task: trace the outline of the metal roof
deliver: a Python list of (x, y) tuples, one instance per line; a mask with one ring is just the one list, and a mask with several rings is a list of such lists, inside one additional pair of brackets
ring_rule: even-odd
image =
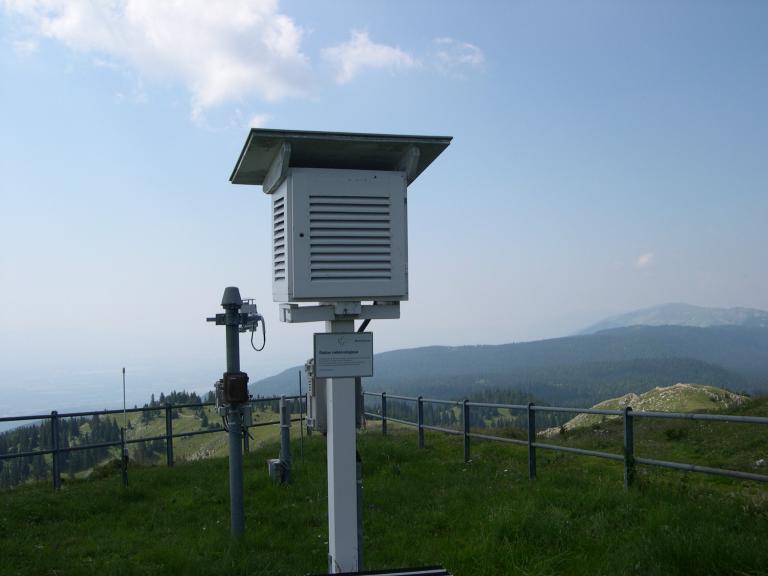
[(229, 181), (235, 184), (262, 185), (272, 163), (285, 144), (290, 145), (290, 167), (357, 169), (368, 170), (402, 170), (404, 158), (416, 148), (415, 164), (408, 170), (409, 183), (416, 179), (450, 143), (453, 138), (445, 136), (429, 136), (397, 135), (264, 129), (251, 129)]

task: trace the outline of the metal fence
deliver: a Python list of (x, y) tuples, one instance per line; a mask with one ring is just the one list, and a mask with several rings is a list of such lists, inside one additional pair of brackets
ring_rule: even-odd
[[(463, 436), (464, 462), (470, 462), (470, 438), (527, 446), (529, 479), (535, 479), (537, 472), (536, 459), (537, 449), (550, 450), (623, 462), (625, 488), (632, 485), (638, 464), (768, 483), (768, 475), (647, 458), (635, 457), (634, 422), (636, 418), (709, 421), (768, 425), (767, 417), (643, 411), (633, 411), (630, 406), (620, 410), (542, 406), (531, 403), (524, 405), (431, 399), (390, 394), (365, 392), (366, 396), (380, 399), (380, 413), (365, 412), (366, 416), (382, 420), (382, 433), (387, 435), (387, 423), (392, 422), (418, 428), (418, 447), (424, 448), (424, 431), (429, 430)], [(623, 422), (623, 453), (619, 454), (539, 442), (536, 433), (536, 412), (554, 412), (578, 414), (589, 414), (620, 417)], [(527, 416), (527, 440), (522, 440), (472, 432), (470, 426), (470, 411), (471, 407), (499, 408), (525, 412)], [(462, 429), (456, 429), (424, 424), (424, 403), (460, 406)], [(416, 422), (393, 417), (387, 415), (387, 399), (416, 403)]]
[[(0, 461), (27, 457), (51, 455), (53, 489), (60, 489), (61, 479), (60, 459), (62, 454), (76, 451), (115, 447), (120, 447), (122, 452), (127, 445), (161, 440), (165, 442), (167, 467), (174, 465), (173, 440), (177, 438), (185, 438), (205, 434), (213, 434), (227, 431), (223, 427), (204, 429), (174, 434), (173, 429), (173, 410), (185, 408), (199, 408), (215, 406), (213, 402), (201, 403), (173, 404), (167, 403), (161, 406), (96, 411), (62, 412), (53, 411), (49, 414), (43, 414), (6, 417), (0, 417), (0, 422), (51, 421), (50, 434), (50, 448), (23, 452), (0, 453)], [(125, 429), (121, 427), (121, 439), (117, 441), (80, 444), (72, 446), (60, 446), (59, 435), (59, 421), (63, 418), (118, 415), (125, 413), (165, 411), (165, 434), (160, 435), (126, 439)], [(254, 405), (275, 402), (283, 398), (287, 400), (299, 400), (303, 406), (304, 396), (292, 395), (251, 399), (249, 404)], [(280, 424), (280, 419), (274, 421), (253, 423), (246, 428), (253, 428)], [(246, 452), (250, 450), (248, 434), (243, 434), (243, 448)], [(303, 408), (299, 411), (302, 415), (298, 418), (292, 418), (291, 422), (303, 422)]]

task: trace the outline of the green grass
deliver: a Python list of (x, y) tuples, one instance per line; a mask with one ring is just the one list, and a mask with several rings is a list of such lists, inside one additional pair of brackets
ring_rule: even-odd
[[(747, 574), (768, 574), (768, 496), (763, 485), (677, 473), (643, 474), (636, 489), (624, 491), (621, 464), (539, 451), (539, 480), (528, 481), (526, 451), (521, 447), (473, 441), (471, 463), (463, 464), (460, 438), (427, 433), (427, 448), (418, 450), (414, 430), (394, 427), (386, 439), (374, 425), (358, 437), (365, 478), (365, 556), (368, 569), (442, 563), (456, 575)], [(0, 574), (290, 574), (323, 573), (327, 562), (325, 451), (323, 438), (315, 435), (305, 445), (305, 463), (298, 461), (298, 443), (294, 443), (294, 484), (280, 487), (269, 482), (264, 459), (277, 456), (277, 445), (267, 445), (245, 458), (246, 538), (237, 545), (230, 540), (226, 458), (179, 464), (175, 467), (131, 468), (129, 489), (122, 489), (119, 474), (104, 472), (86, 480), (66, 481), (58, 494), (46, 485), (32, 485), (0, 493)]]

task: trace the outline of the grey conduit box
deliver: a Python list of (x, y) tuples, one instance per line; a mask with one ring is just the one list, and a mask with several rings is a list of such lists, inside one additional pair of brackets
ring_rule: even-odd
[(407, 188), (450, 143), (451, 137), (412, 136), (252, 129), (230, 179), (231, 183), (261, 185), (272, 202), (272, 269), (273, 299), (277, 302), (366, 301), (393, 301), (408, 300)]

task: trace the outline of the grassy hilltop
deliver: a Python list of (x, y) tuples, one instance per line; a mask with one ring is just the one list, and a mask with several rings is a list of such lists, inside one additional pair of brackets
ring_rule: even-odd
[[(629, 393), (618, 398), (612, 398), (596, 404), (592, 408), (607, 410), (621, 410), (629, 406), (635, 411), (694, 412), (701, 411), (726, 410), (743, 405), (748, 402), (748, 397), (716, 387), (696, 384), (680, 383), (665, 387), (657, 387), (643, 394)], [(597, 426), (606, 421), (619, 419), (619, 416), (607, 416), (587, 414), (579, 414), (559, 427), (544, 430), (540, 434), (544, 436), (552, 436), (564, 432), (592, 426)]]
[[(472, 462), (463, 464), (460, 439), (428, 433), (426, 450), (418, 450), (414, 430), (394, 427), (387, 438), (374, 425), (358, 436), (365, 477), (365, 558), (369, 569), (441, 562), (458, 575), (747, 574), (768, 574), (768, 493), (763, 485), (640, 467), (638, 485), (627, 493), (622, 487), (622, 465), (612, 462), (539, 451), (539, 480), (528, 481), (525, 448), (472, 441)], [(298, 461), (298, 442), (294, 442), (295, 472), (292, 486), (275, 486), (268, 481), (264, 460), (277, 454), (277, 445), (267, 445), (245, 457), (245, 477), (247, 534), (242, 544), (233, 544), (229, 538), (226, 458), (217, 458), (165, 467), (133, 467), (128, 490), (121, 488), (119, 474), (106, 468), (85, 479), (68, 480), (58, 495), (43, 483), (0, 493), (0, 574), (302, 574), (325, 571), (327, 548), (324, 439), (315, 435), (305, 445), (305, 463)], [(768, 452), (765, 428), (660, 421), (637, 427), (637, 455), (660, 455), (693, 462), (748, 469)], [(601, 428), (565, 434), (561, 442), (619, 451), (619, 423), (608, 422)], [(737, 409), (743, 413), (767, 414), (768, 402), (758, 401)]]

